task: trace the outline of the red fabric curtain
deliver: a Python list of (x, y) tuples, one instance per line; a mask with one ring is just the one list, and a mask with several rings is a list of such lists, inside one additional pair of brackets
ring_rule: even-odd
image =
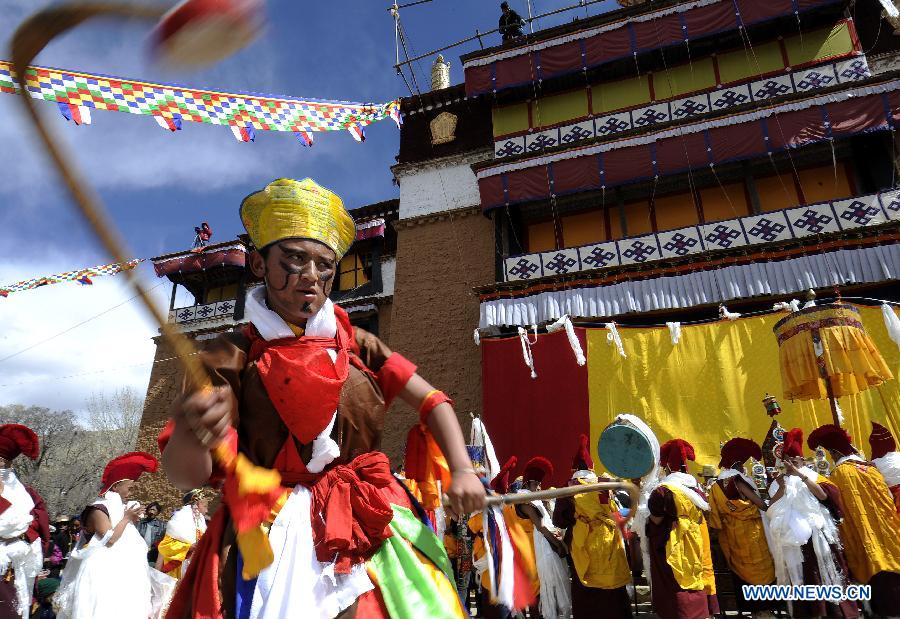
[(769, 0), (765, 2), (758, 0), (738, 0), (738, 5), (742, 20), (745, 25), (752, 24), (769, 18), (774, 15), (778, 15), (793, 12), (792, 0)]
[(689, 167), (694, 168), (702, 167), (708, 163), (708, 159), (706, 151), (706, 145), (703, 133), (697, 133), (663, 139), (656, 143), (656, 155), (658, 170), (661, 175), (674, 173), (684, 170)]
[(539, 166), (510, 172), (507, 177), (508, 196), (510, 203), (549, 197), (550, 191), (546, 165)]
[(608, 187), (638, 179), (651, 177), (654, 175), (652, 161), (651, 148), (649, 144), (619, 149), (603, 153), (603, 162), (605, 173), (605, 182)]
[(818, 105), (804, 110), (773, 115), (766, 119), (770, 139), (769, 143), (772, 150), (779, 150), (789, 147), (797, 147), (811, 140), (825, 139), (826, 133), (822, 111)]
[(470, 67), (465, 69), (465, 86), (466, 94), (470, 96), (476, 94), (489, 92), (493, 89), (491, 77), (492, 73), (490, 64), (485, 66), (478, 66)]
[(747, 158), (753, 156), (765, 154), (766, 150), (762, 128), (759, 122), (751, 122), (738, 125), (710, 129), (708, 133), (714, 159), (716, 163), (737, 159)]
[(576, 158), (558, 161), (551, 164), (554, 183), (554, 193), (561, 194), (582, 190), (600, 188), (600, 179), (598, 163), (596, 156), (584, 156)]
[(531, 54), (524, 54), (500, 61), (495, 64), (496, 70), (496, 88), (499, 89), (536, 81), (537, 77), (537, 71)]
[(481, 203), (482, 208), (485, 210), (499, 206), (503, 206), (505, 203), (502, 180), (502, 175), (496, 175), (494, 176), (486, 177), (478, 181)]
[(631, 54), (631, 49), (630, 38), (627, 29), (623, 27), (590, 38), (585, 40), (585, 53), (587, 66), (592, 66)]
[(561, 45), (541, 50), (539, 54), (542, 78), (548, 78), (560, 74), (569, 72), (582, 67), (581, 48), (580, 41), (572, 41)]
[(673, 14), (664, 17), (642, 22), (636, 22), (633, 26), (637, 50), (653, 49), (683, 43), (685, 37), (678, 14)]
[(826, 106), (832, 131), (835, 137), (847, 134), (854, 134), (865, 130), (880, 129), (886, 128), (887, 121), (883, 98), (879, 96), (870, 96), (858, 100), (852, 99), (838, 103), (830, 104)]
[[(530, 371), (524, 362), (519, 338), (482, 340), (483, 398), (483, 419), (501, 463), (514, 454), (518, 458), (519, 468), (513, 475), (519, 475), (528, 459), (537, 455), (547, 457), (554, 466), (553, 479), (544, 481), (544, 487), (564, 485), (571, 475), (571, 462), (578, 447), (580, 434), (589, 434), (589, 407), (586, 366), (578, 366), (565, 333), (559, 332), (540, 336), (532, 349), (537, 379), (530, 378)], [(575, 329), (585, 354), (587, 350), (584, 329)]]
[(683, 13), (688, 35), (691, 39), (695, 39), (705, 34), (719, 32), (724, 30), (736, 28), (737, 24), (733, 2), (726, 1), (697, 8)]

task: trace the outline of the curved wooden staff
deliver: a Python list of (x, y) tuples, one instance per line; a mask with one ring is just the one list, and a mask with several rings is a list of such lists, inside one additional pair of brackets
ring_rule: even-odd
[[(631, 507), (626, 523), (634, 517), (639, 500), (639, 488), (630, 482), (622, 481), (620, 482), (598, 482), (590, 484), (584, 484), (562, 488), (543, 490), (532, 492), (521, 492), (499, 495), (489, 495), (486, 500), (486, 507), (528, 503), (539, 500), (549, 500), (573, 497), (581, 494), (621, 489), (627, 491), (631, 499)], [(443, 502), (445, 506), (449, 505), (446, 495)]]
[[(36, 130), (72, 195), (79, 210), (103, 246), (117, 263), (126, 263), (131, 256), (121, 238), (109, 222), (109, 218), (98, 197), (79, 176), (61, 147), (55, 142), (41, 119), (34, 101), (26, 90), (26, 73), (34, 58), (56, 37), (91, 19), (105, 17), (124, 19), (160, 20), (167, 8), (108, 3), (86, 3), (52, 7), (36, 13), (20, 25), (13, 36), (11, 43), (12, 62), (22, 95), (21, 99)], [(140, 282), (134, 270), (126, 270), (125, 274), (143, 304), (157, 323), (163, 336), (173, 348), (178, 359), (192, 383), (198, 389), (211, 388), (211, 382), (205, 369), (196, 356), (197, 351), (191, 341), (176, 329), (153, 303), (148, 292)], [(233, 458), (223, 442), (212, 452), (217, 461), (228, 468)]]

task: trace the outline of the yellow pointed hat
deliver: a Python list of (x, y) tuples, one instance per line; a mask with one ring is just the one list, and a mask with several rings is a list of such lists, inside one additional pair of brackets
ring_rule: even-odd
[(240, 211), (242, 222), (256, 248), (261, 249), (275, 242), (290, 238), (303, 238), (319, 241), (333, 250), (339, 260), (346, 254), (355, 239), (356, 233), (355, 223), (346, 210), (340, 197), (307, 177), (301, 181), (289, 179), (277, 179), (261, 190), (247, 196), (241, 204)]

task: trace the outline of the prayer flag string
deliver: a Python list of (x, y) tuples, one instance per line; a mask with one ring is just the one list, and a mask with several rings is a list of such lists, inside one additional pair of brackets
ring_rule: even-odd
[(15, 292), (20, 292), (52, 284), (63, 282), (76, 282), (82, 285), (92, 285), (95, 277), (114, 275), (134, 268), (145, 259), (135, 259), (124, 263), (115, 263), (87, 268), (68, 272), (29, 279), (5, 286), (0, 287), (0, 297), (4, 298)]
[[(181, 129), (183, 121), (198, 122), (230, 126), (239, 141), (254, 141), (254, 131), (278, 131), (295, 133), (303, 146), (313, 145), (312, 132), (346, 130), (358, 141), (365, 141), (365, 126), (389, 117), (399, 126), (402, 122), (399, 100), (378, 104), (327, 101), (203, 90), (51, 68), (32, 66), (25, 74), (25, 88), (31, 97), (56, 103), (63, 117), (78, 124), (91, 124), (91, 109), (113, 111), (152, 116), (160, 127), (173, 132)], [(21, 87), (10, 62), (0, 60), (0, 93), (16, 94)]]

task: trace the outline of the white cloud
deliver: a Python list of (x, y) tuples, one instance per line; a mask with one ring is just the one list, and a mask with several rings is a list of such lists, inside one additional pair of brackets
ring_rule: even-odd
[[(17, 403), (80, 411), (92, 392), (107, 392), (123, 386), (133, 386), (140, 394), (146, 390), (155, 349), (151, 338), (157, 334), (157, 329), (137, 299), (127, 301), (135, 295), (123, 275), (96, 278), (93, 286), (65, 283), (46, 286), (34, 290), (9, 294), (8, 298), (0, 298), (0, 398), (0, 405)], [(0, 265), (0, 282), (9, 283), (23, 274), (44, 275), (65, 270), (82, 257), (55, 255), (36, 262), (5, 262)], [(169, 288), (164, 280), (156, 279), (146, 264), (137, 268), (144, 283), (155, 288), (152, 293), (158, 307), (167, 309)], [(9, 359), (2, 359), (23, 351)]]

